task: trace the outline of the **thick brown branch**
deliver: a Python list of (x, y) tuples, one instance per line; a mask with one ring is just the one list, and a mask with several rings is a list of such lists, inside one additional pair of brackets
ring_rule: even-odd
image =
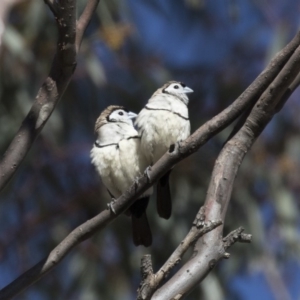
[[(75, 10), (74, 0), (69, 2), (65, 0), (59, 4), (65, 9), (60, 11), (61, 17), (57, 17), (60, 35), (56, 57), (53, 63), (51, 71), (47, 79), (40, 90), (34, 103), (29, 113), (23, 122), (18, 132), (5, 153), (0, 163), (0, 190), (4, 189), (3, 188), (14, 174), (30, 149), (33, 142), (40, 132), (57, 104), (68, 84), (73, 73), (76, 63), (76, 52), (74, 46), (74, 35), (75, 17), (73, 12), (73, 18), (69, 18), (69, 8)], [(279, 72), (294, 51), (300, 40), (300, 33), (298, 33), (294, 39), (274, 58), (268, 66), (239, 98), (225, 110), (201, 127), (181, 145), (180, 155), (171, 155), (166, 154), (161, 158), (161, 162), (157, 166), (156, 171), (151, 174), (152, 179), (161, 177), (165, 173), (176, 163), (196, 151), (212, 137), (238, 117), (245, 108), (251, 103), (256, 100)], [(92, 11), (94, 11), (98, 0), (90, 0), (87, 5), (78, 23), (77, 28), (78, 32), (76, 42), (78, 47), (81, 41), (83, 32), (87, 25)]]
[[(243, 126), (232, 139), (228, 141), (222, 150), (215, 164), (207, 194), (205, 205), (207, 209), (206, 219), (220, 219), (224, 221), (227, 209), (230, 199), (234, 181), (241, 163), (244, 157), (262, 131), (272, 118), (275, 113), (281, 100), (295, 79), (300, 70), (300, 45), (284, 67), (270, 85), (264, 92), (252, 110), (249, 116)], [(183, 297), (195, 287), (200, 282), (204, 279), (209, 272), (220, 259), (228, 256), (221, 237), (222, 237), (223, 226), (221, 226), (205, 235), (196, 243), (194, 255), (172, 278), (153, 295), (152, 299), (172, 299), (178, 296)]]
[(49, 118), (58, 102), (62, 96), (69, 83), (76, 66), (76, 52), (79, 48), (78, 44), (75, 48), (75, 38), (78, 42), (78, 35), (82, 38), (83, 33), (91, 17), (91, 15), (99, 1), (89, 1), (85, 10), (79, 24), (82, 24), (78, 30), (78, 34), (76, 32), (76, 0), (62, 0), (58, 2), (51, 0), (45, 0), (45, 1), (56, 17), (59, 36), (56, 52), (49, 75), (41, 87), (33, 104), (28, 114), (25, 118), (20, 128), (9, 146), (0, 162), (0, 192), (15, 173), (30, 149), (34, 141), (41, 131)]
[[(146, 255), (142, 261), (141, 267), (143, 279), (138, 290), (138, 300), (145, 300), (150, 299), (153, 294), (161, 284), (168, 275), (173, 268), (180, 262), (183, 256), (186, 252), (195, 242), (198, 238), (211, 231), (222, 224), (221, 220), (217, 221), (213, 221), (205, 223), (204, 224), (197, 214), (196, 220), (193, 223), (192, 228), (184, 239), (175, 250), (169, 258), (156, 274), (153, 274), (152, 268), (151, 257), (150, 255)], [(151, 266), (151, 268), (148, 267)]]
[[(285, 64), (293, 54), (295, 50), (300, 43), (300, 31), (289, 44), (275, 56), (266, 68), (245, 91), (242, 95), (235, 100), (232, 104), (216, 116), (203, 125), (184, 141), (179, 144), (177, 144), (173, 152), (167, 152), (148, 172), (152, 184), (156, 181), (176, 164), (188, 156), (195, 152), (211, 138), (232, 122), (252, 103), (257, 101), (262, 94), (279, 73)], [(150, 185), (146, 177), (145, 177), (140, 180), (125, 193), (120, 197), (117, 200), (114, 207), (117, 211), (123, 206), (124, 202), (128, 203), (128, 199), (134, 196), (138, 196), (148, 189)], [(214, 220), (219, 218), (210, 218)]]
[[(172, 153), (166, 153), (149, 171), (151, 179), (151, 184), (145, 174), (122, 195), (118, 198), (114, 206), (117, 216), (106, 210), (77, 228), (50, 253), (48, 257), (29, 270), (0, 292), (0, 299), (8, 299), (10, 295), (16, 294), (42, 277), (61, 261), (67, 253), (71, 251), (76, 245), (104, 227), (132, 204), (136, 198), (146, 190), (175, 164), (196, 151), (207, 141), (236, 118), (252, 101), (256, 100), (279, 72), (294, 51), (300, 40), (299, 33), (290, 44), (275, 57), (266, 69), (240, 97), (228, 108), (199, 128), (193, 135), (176, 147)], [(58, 52), (49, 77), (40, 91), (32, 109), (20, 129), (20, 136), (13, 141), (9, 149), (8, 154), (0, 164), (0, 185), (1, 189), (15, 172), (7, 171), (7, 167), (17, 167), (28, 151), (34, 139), (43, 126), (68, 83), (74, 67), (75, 50), (74, 45), (74, 36), (70, 34), (65, 41), (61, 30), (60, 39), (63, 43), (58, 43)], [(231, 140), (223, 150), (216, 165), (220, 167), (220, 159), (228, 156), (230, 161), (235, 160), (236, 169), (231, 171), (231, 175), (236, 174), (238, 167), (251, 143), (244, 147), (242, 143), (238, 148), (237, 159), (233, 154), (237, 151), (235, 143)], [(213, 208), (214, 201), (210, 204), (210, 191), (206, 203), (210, 213), (207, 220), (217, 220), (212, 213), (214, 209), (219, 212), (219, 207)], [(208, 258), (213, 257), (209, 264), (210, 269), (216, 261), (216, 257), (207, 252)], [(230, 178), (225, 173), (223, 177), (218, 176), (219, 181), (225, 181)], [(65, 20), (62, 16), (58, 21), (58, 25), (64, 27)], [(211, 182), (214, 191), (220, 182)], [(231, 191), (223, 190), (225, 196), (229, 195)], [(228, 166), (225, 159), (223, 171)], [(60, 69), (60, 60), (65, 68)], [(61, 2), (73, 3), (72, 1), (62, 0)], [(226, 206), (222, 205), (222, 210), (226, 211)], [(218, 190), (219, 195), (223, 194), (222, 190)], [(223, 203), (221, 198), (219, 205)], [(221, 231), (217, 229), (212, 232)], [(221, 215), (217, 212), (216, 216)], [(205, 269), (206, 274), (209, 270)], [(241, 142), (237, 140), (237, 144)]]
[(282, 108), (288, 99), (297, 87), (299, 86), (300, 82), (300, 72), (295, 79), (291, 84), (289, 87), (285, 92), (281, 99), (278, 103), (275, 109), (277, 113), (278, 112), (282, 109)]
[(76, 47), (77, 53), (79, 49), (83, 38), (83, 35), (90, 21), (92, 16), (96, 9), (98, 5), (100, 0), (88, 0), (87, 4), (77, 23), (77, 28), (76, 43)]

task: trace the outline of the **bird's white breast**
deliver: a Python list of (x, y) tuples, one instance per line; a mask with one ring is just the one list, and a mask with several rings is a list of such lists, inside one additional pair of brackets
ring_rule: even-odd
[[(134, 138), (130, 139), (124, 139), (119, 142), (117, 147), (116, 145), (100, 148), (94, 145), (91, 151), (92, 162), (100, 175), (104, 184), (111, 193), (116, 198), (128, 189), (135, 179), (143, 173), (147, 166), (147, 162), (143, 155), (140, 154), (140, 139)], [(151, 190), (150, 190), (144, 194), (151, 194)]]
[(160, 98), (155, 101), (151, 100), (146, 106), (140, 113), (137, 118), (136, 125), (139, 130), (139, 134), (141, 135), (141, 144), (143, 152), (147, 158), (149, 163), (154, 163), (169, 149), (170, 145), (174, 144), (179, 141), (187, 138), (190, 134), (190, 123), (188, 119), (188, 110), (186, 105), (179, 100), (175, 100), (169, 97)]

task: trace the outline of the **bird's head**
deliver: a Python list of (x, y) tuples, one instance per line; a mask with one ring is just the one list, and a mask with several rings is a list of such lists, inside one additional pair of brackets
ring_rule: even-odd
[(186, 104), (188, 104), (188, 99), (189, 101), (187, 94), (192, 93), (193, 91), (191, 88), (187, 87), (184, 83), (175, 81), (171, 81), (167, 83), (161, 88), (161, 89), (163, 93), (171, 95), (177, 97), (181, 100)]
[(133, 125), (132, 119), (138, 116), (134, 113), (129, 111), (122, 106), (109, 106), (102, 112), (96, 122), (95, 127), (95, 132), (97, 132), (101, 126), (105, 124), (112, 123), (125, 123), (129, 125)]

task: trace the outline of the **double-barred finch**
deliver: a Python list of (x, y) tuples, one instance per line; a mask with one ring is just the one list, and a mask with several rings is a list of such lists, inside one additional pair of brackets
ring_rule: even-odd
[[(183, 83), (175, 81), (170, 81), (157, 90), (151, 97), (146, 105), (141, 111), (137, 117), (135, 124), (141, 137), (141, 148), (150, 165), (154, 164), (159, 158), (169, 150), (169, 147), (179, 141), (186, 139), (190, 134), (190, 124), (188, 110), (187, 106), (189, 102), (188, 93), (194, 92)], [(167, 219), (171, 216), (172, 206), (169, 183), (170, 171), (160, 179), (157, 185), (157, 210), (159, 215), (163, 218)]]
[[(123, 107), (119, 106), (109, 106), (101, 113), (95, 124), (95, 131), (97, 135), (97, 139), (91, 151), (92, 164), (94, 165), (109, 193), (113, 198), (117, 198), (123, 194), (131, 185), (136, 178), (142, 174), (148, 165), (147, 161), (140, 150), (141, 143), (138, 133), (133, 126), (132, 119), (136, 117), (136, 114), (128, 111)], [(152, 235), (146, 214), (146, 210), (152, 189), (147, 191), (128, 209), (127, 214), (131, 215), (132, 219), (132, 223), (133, 241), (135, 245), (139, 245), (150, 246), (152, 242)]]

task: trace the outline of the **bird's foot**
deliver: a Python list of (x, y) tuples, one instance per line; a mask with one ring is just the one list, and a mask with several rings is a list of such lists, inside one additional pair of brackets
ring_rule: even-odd
[(114, 199), (113, 197), (111, 202), (107, 204), (108, 208), (115, 214), (116, 214), (116, 212), (113, 206), (115, 204), (116, 200), (115, 197)]
[(152, 166), (150, 165), (149, 165), (144, 172), (144, 174), (146, 174), (148, 181), (151, 182), (150, 174), (149, 173), (151, 170)]
[(135, 177), (134, 182), (135, 191), (138, 187), (139, 183), (139, 181), (140, 177)]
[(169, 151), (167, 152), (171, 153), (174, 152), (175, 148), (176, 148), (176, 144), (171, 144), (169, 148)]

